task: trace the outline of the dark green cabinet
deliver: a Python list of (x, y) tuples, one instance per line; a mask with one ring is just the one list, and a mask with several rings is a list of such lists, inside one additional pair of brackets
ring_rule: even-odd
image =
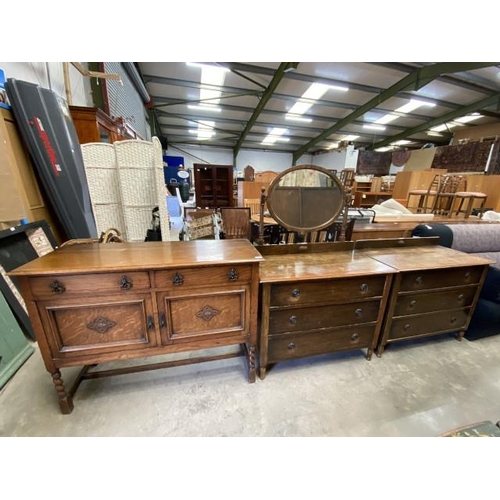
[(4, 386), (13, 375), (34, 352), (33, 346), (28, 342), (14, 316), (7, 302), (2, 294), (0, 294), (0, 388)]

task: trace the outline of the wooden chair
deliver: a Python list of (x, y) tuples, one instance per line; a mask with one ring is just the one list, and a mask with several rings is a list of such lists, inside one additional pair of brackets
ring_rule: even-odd
[(464, 176), (456, 174), (446, 174), (442, 183), (440, 192), (437, 195), (432, 212), (439, 215), (451, 217), (454, 208), (456, 197), (456, 192), (464, 190), (464, 182), (466, 182)]
[(222, 223), (222, 230), (225, 239), (245, 238), (250, 240), (251, 234), (251, 211), (249, 207), (221, 207), (220, 211)]
[(244, 199), (244, 207), (249, 208), (251, 212), (251, 216), (256, 215), (260, 215), (260, 198), (255, 198), (257, 199)]
[(179, 236), (179, 240), (188, 241), (198, 239), (218, 239), (218, 235), (216, 229), (214, 220), (215, 212), (213, 209), (204, 209), (185, 207), (185, 214), (183, 228)]
[[(435, 207), (437, 200), (437, 196), (441, 191), (443, 182), (445, 178), (445, 174), (435, 174), (427, 189), (420, 189), (410, 190), (407, 195), (406, 206), (409, 210), (415, 210), (415, 213), (432, 213)], [(411, 198), (413, 197), (418, 197), (418, 204), (415, 206), (410, 204)]]
[[(482, 192), (467, 191), (467, 176), (464, 176), (464, 187), (463, 191), (456, 191), (454, 199), (459, 200), (459, 204), (455, 214), (457, 217), (460, 213), (464, 213), (464, 218), (468, 218), (471, 214), (474, 205), (477, 200), (480, 200), (479, 213), (479, 217), (481, 218), (483, 213), (484, 207), (486, 203), (487, 199), (487, 194)], [(462, 208), (464, 203), (467, 199), (467, 203), (465, 207), (466, 208)]]

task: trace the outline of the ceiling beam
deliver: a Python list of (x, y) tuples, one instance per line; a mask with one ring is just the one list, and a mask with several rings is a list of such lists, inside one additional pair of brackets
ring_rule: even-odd
[(233, 152), (234, 162), (235, 162), (237, 155), (246, 136), (269, 100), (272, 96), (275, 90), (285, 75), (288, 71), (296, 69), (298, 63), (282, 62), (279, 66), (267, 88), (263, 93), (259, 103), (252, 114), (238, 140)]
[(293, 165), (311, 147), (330, 136), (333, 133), (342, 128), (370, 110), (376, 107), (396, 94), (404, 90), (418, 90), (441, 75), (447, 73), (459, 72), (491, 66), (494, 63), (454, 63), (446, 62), (444, 63), (437, 63), (431, 66), (422, 67), (417, 69), (396, 83), (373, 98), (346, 117), (327, 129), (315, 138), (305, 144), (294, 153), (293, 158)]
[(369, 149), (376, 149), (387, 145), (398, 140), (404, 139), (412, 135), (429, 129), (436, 126), (452, 120), (456, 118), (492, 105), (500, 106), (500, 93), (495, 95), (463, 107), (441, 116), (401, 133), (383, 140), (371, 146)]

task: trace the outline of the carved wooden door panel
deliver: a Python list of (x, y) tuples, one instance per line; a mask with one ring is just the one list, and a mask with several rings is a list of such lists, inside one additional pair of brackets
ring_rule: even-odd
[(250, 301), (246, 299), (250, 292), (248, 285), (214, 289), (209, 292), (205, 289), (201, 290), (190, 290), (185, 293), (171, 293), (167, 292), (158, 294), (158, 306), (160, 321), (162, 343), (167, 344), (182, 342), (202, 341), (220, 337), (226, 340), (230, 337), (237, 338), (239, 342), (244, 342), (249, 335)]
[(112, 297), (105, 300), (101, 297), (95, 298), (56, 300), (58, 299), (37, 302), (41, 320), (47, 333), (47, 339), (54, 358), (78, 357), (88, 355), (95, 355), (110, 352), (137, 350), (152, 347), (158, 345), (158, 320), (153, 310), (151, 297), (149, 293), (129, 294), (125, 297)]

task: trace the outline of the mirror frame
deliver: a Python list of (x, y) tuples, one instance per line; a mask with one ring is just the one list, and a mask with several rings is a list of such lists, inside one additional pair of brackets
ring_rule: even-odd
[[(286, 229), (303, 233), (320, 230), (328, 227), (338, 219), (343, 210), (345, 202), (343, 186), (337, 176), (328, 169), (314, 165), (305, 164), (293, 166), (281, 172), (271, 183), (268, 189), (266, 200), (268, 210), (275, 221)], [(272, 196), (275, 189), (279, 186), (279, 182), (288, 174), (300, 170), (304, 170), (304, 169), (317, 171), (325, 175), (333, 181), (338, 186), (339, 200), (339, 207), (337, 211), (323, 224), (311, 227), (299, 227), (289, 224), (278, 215), (277, 215), (272, 206)]]

